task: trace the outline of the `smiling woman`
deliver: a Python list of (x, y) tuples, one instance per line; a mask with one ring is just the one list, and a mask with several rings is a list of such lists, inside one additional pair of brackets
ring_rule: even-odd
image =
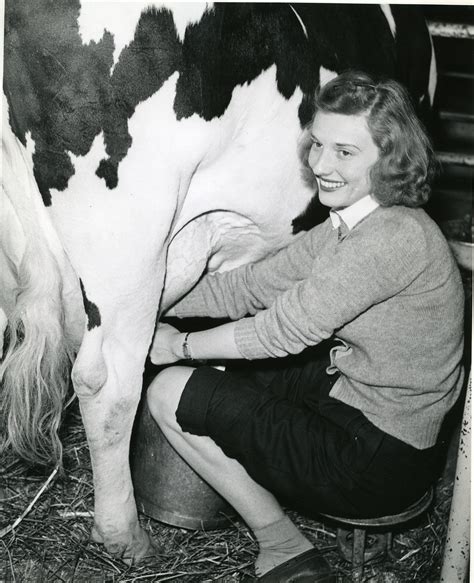
[(155, 364), (173, 363), (183, 359), (282, 359), (279, 363), (239, 368), (230, 364), (224, 372), (208, 366), (173, 366), (160, 372), (148, 390), (148, 403), (151, 413), (176, 451), (237, 510), (256, 536), (260, 549), (256, 567), (257, 580), (275, 583), (306, 577), (316, 583), (334, 581), (326, 562), (284, 514), (279, 501), (311, 514), (321, 512), (351, 517), (372, 517), (399, 512), (420, 497), (435, 478), (442, 453), (439, 437), (441, 423), (457, 399), (463, 383), (463, 290), (457, 266), (438, 227), (419, 206), (429, 195), (432, 164), (431, 146), (402, 86), (393, 81), (379, 81), (358, 73), (345, 73), (326, 84), (316, 95), (317, 110), (311, 126), (312, 144), (308, 162), (318, 182), (320, 201), (330, 208), (330, 217), (287, 247), (261, 261), (223, 273), (208, 275), (174, 307), (174, 316), (230, 317), (231, 322), (205, 331), (183, 334), (169, 325), (159, 324), (150, 355)]

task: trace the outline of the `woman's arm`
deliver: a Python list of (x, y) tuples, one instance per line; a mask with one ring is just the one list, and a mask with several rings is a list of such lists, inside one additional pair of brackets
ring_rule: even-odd
[(167, 315), (180, 317), (207, 316), (216, 318), (227, 317), (235, 320), (269, 307), (277, 296), (289, 289), (297, 282), (308, 277), (312, 270), (319, 239), (324, 240), (327, 235), (324, 231), (327, 226), (320, 225), (275, 254), (260, 261), (236, 268), (230, 271), (206, 275), (186, 296), (171, 308)]
[(168, 324), (160, 323), (154, 337), (150, 355), (151, 362), (157, 365), (170, 364), (182, 360), (195, 359), (199, 360), (216, 359), (239, 359), (243, 358), (235, 343), (234, 334), (235, 322), (231, 322), (211, 329), (198, 332), (188, 333), (182, 333)]

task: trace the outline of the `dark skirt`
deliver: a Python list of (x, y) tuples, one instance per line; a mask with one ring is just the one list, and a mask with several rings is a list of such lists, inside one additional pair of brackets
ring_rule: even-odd
[(329, 375), (326, 370), (330, 361), (326, 355), (312, 358), (287, 367), (276, 361), (274, 367), (253, 362), (243, 369), (221, 371), (208, 366), (197, 367), (186, 385), (177, 410), (177, 419), (184, 432), (211, 437), (227, 456), (238, 460), (254, 480), (275, 495), (283, 504), (310, 514), (322, 512), (351, 517), (373, 517), (401, 511), (422, 495), (436, 477), (440, 461), (440, 447), (419, 450), (378, 429), (360, 411), (328, 396), (339, 374)]

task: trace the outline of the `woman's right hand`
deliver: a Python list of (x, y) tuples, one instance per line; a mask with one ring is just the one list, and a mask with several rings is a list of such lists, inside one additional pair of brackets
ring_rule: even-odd
[(156, 365), (161, 365), (175, 363), (183, 358), (182, 351), (181, 353), (184, 335), (171, 325), (159, 322), (153, 340), (149, 356), (150, 355), (151, 362)]

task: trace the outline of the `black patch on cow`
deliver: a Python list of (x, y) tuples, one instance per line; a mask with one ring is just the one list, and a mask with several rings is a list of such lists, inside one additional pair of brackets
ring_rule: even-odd
[(285, 4), (259, 3), (216, 4), (213, 10), (205, 14), (199, 23), (188, 27), (183, 44), (183, 66), (178, 83), (175, 109), (178, 118), (197, 114), (208, 120), (221, 115), (229, 104), (234, 86), (250, 82), (271, 65), (276, 64), (278, 91), (288, 99), (299, 86), (304, 95), (299, 111), (301, 126), (309, 122), (314, 112), (313, 95), (318, 84), (320, 66), (339, 72), (351, 68), (362, 69), (375, 75), (396, 76), (396, 63), (397, 51), (387, 20), (378, 5), (302, 4), (293, 5), (306, 28), (307, 37), (291, 5)]
[(101, 325), (101, 317), (100, 312), (96, 304), (95, 304), (88, 299), (85, 290), (82, 280), (80, 278), (80, 287), (82, 295), (84, 307), (88, 319), (87, 328), (90, 332), (92, 329)]
[(112, 64), (113, 38), (106, 32), (100, 42), (83, 45), (78, 30), (79, 2), (74, 0), (57, 2), (45, 0), (8, 0), (5, 9), (5, 56), (4, 83), (10, 103), (10, 120), (16, 135), (25, 144), (25, 133), (30, 131), (36, 145), (33, 157), (35, 176), (46, 205), (51, 203), (49, 188), (64, 189), (74, 172), (68, 150), (77, 155), (85, 155), (89, 150), (95, 136), (101, 131), (103, 112), (106, 104), (110, 99), (104, 82), (108, 77), (108, 71)]
[[(414, 101), (425, 91), (426, 81), (410, 75), (408, 66), (419, 58), (421, 43), (429, 53), (429, 39), (421, 36), (426, 29), (419, 19), (414, 20), (412, 6), (397, 6), (393, 8), (400, 39), (395, 46), (386, 18), (378, 5), (322, 4), (295, 4), (294, 8), (306, 27), (308, 37), (290, 5), (277, 3), (219, 3), (204, 13), (201, 22), (188, 26), (182, 43), (178, 38), (171, 13), (165, 9), (148, 9), (141, 15), (132, 42), (124, 48), (112, 73), (114, 37), (106, 31), (99, 42), (82, 43), (77, 23), (80, 7), (79, 0), (6, 0), (5, 28), (5, 86), (10, 106), (10, 120), (16, 134), (24, 142), (29, 130), (35, 142), (34, 171), (46, 206), (51, 203), (50, 188), (65, 189), (74, 171), (69, 152), (82, 157), (88, 152), (95, 137), (103, 131), (107, 157), (98, 164), (97, 173), (111, 189), (117, 185), (119, 165), (128, 152), (132, 139), (128, 131), (128, 123), (138, 104), (152, 96), (175, 71), (179, 72), (174, 107), (178, 120), (196, 114), (207, 120), (221, 116), (228, 106), (235, 86), (250, 82), (271, 65), (275, 64), (278, 91), (288, 99), (298, 85), (304, 94), (298, 116), (302, 127), (310, 121), (314, 111), (313, 94), (319, 82), (319, 67), (340, 71), (350, 68), (363, 69), (371, 73), (402, 77), (417, 94)], [(309, 206), (304, 224), (313, 212)], [(407, 38), (420, 39), (405, 45)], [(397, 56), (405, 65), (396, 65)]]
[(277, 88), (284, 97), (290, 98), (297, 85), (308, 77), (307, 62), (303, 56), (306, 49), (306, 42), (302, 29), (289, 5), (275, 4), (230, 3), (215, 5), (213, 10), (205, 14), (199, 23), (188, 27), (183, 44), (184, 67), (178, 82), (175, 108), (178, 118), (187, 117), (195, 113), (208, 120), (222, 115), (228, 106), (235, 86), (250, 82), (273, 64), (277, 66)]
[[(319, 70), (320, 66), (333, 71), (341, 72), (348, 69), (362, 70), (377, 76), (383, 74), (390, 77), (395, 75), (395, 45), (389, 26), (379, 6), (375, 5), (313, 4), (295, 4), (295, 8), (305, 24), (308, 34), (308, 59), (317, 69), (316, 85), (311, 78), (307, 81), (308, 95), (312, 95), (319, 81)], [(310, 120), (314, 112), (312, 105), (303, 101), (300, 111), (300, 119), (303, 124)]]
[(137, 104), (154, 94), (173, 71), (178, 70), (181, 57), (181, 48), (170, 11), (151, 9), (140, 17), (134, 40), (122, 52), (112, 75), (114, 41), (111, 33), (105, 32), (101, 40), (84, 45), (80, 36), (77, 22), (80, 6), (78, 0), (66, 0), (54, 2), (50, 0), (8, 0), (6, 4), (5, 23), (5, 68), (4, 83), (10, 106), (10, 121), (17, 136), (24, 144), (28, 130), (35, 142), (34, 171), (45, 205), (51, 204), (50, 188), (64, 190), (74, 170), (69, 154), (86, 155), (95, 137), (103, 131), (108, 159), (102, 161), (97, 171), (110, 189), (117, 185), (117, 168), (132, 143), (128, 131), (128, 119), (132, 116)]
[(322, 205), (319, 201), (319, 199), (317, 192), (310, 201), (304, 212), (302, 213), (292, 221), (292, 233), (296, 234), (301, 231), (307, 231), (311, 229), (316, 225), (328, 218), (329, 214), (329, 208)]
[[(395, 77), (401, 81), (408, 89), (413, 99), (414, 105), (421, 119), (427, 126), (431, 125), (433, 111), (430, 106), (428, 92), (431, 58), (431, 44), (428, 30), (426, 26), (422, 7), (414, 5), (401, 6), (397, 5), (391, 5), (392, 14), (394, 18), (397, 30), (396, 47), (396, 72)], [(420, 102), (421, 97), (425, 98)]]
[(134, 39), (122, 52), (110, 80), (113, 99), (104, 115), (104, 136), (109, 159), (101, 161), (96, 175), (104, 178), (108, 187), (113, 189), (117, 184), (117, 170), (119, 162), (124, 158), (131, 144), (132, 139), (128, 132), (128, 120), (133, 114), (137, 105), (157, 92), (172, 73), (180, 69), (182, 60), (181, 45), (177, 35), (172, 14), (166, 10), (157, 10), (153, 8), (141, 15), (135, 33)]

